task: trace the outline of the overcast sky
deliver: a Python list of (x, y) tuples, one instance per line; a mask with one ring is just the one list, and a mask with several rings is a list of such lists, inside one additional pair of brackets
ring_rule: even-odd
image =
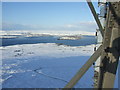
[[(90, 10), (86, 2), (3, 2), (2, 5), (2, 20), (3, 30), (67, 30), (72, 31), (70, 30), (78, 31), (82, 31), (80, 30), (94, 32), (97, 27), (97, 26), (92, 15)], [(93, 3), (95, 7), (97, 12), (99, 11), (97, 4), (97, 2), (95, 2)]]

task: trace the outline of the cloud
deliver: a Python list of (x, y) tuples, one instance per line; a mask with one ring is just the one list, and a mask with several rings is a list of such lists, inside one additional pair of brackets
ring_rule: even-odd
[(28, 25), (18, 24), (4, 23), (2, 25), (2, 30), (58, 30), (73, 31), (85, 31), (94, 32), (96, 30), (97, 26), (95, 22), (91, 21), (86, 21), (88, 22), (80, 22), (71, 24), (67, 24), (59, 26), (49, 26), (35, 25)]
[(79, 30), (82, 31), (86, 31), (93, 32), (97, 29), (95, 28), (98, 28), (95, 22), (91, 21), (86, 21), (88, 22), (80, 22), (72, 24), (68, 24), (60, 27), (58, 28), (60, 29), (64, 28), (64, 30), (68, 30), (79, 31)]

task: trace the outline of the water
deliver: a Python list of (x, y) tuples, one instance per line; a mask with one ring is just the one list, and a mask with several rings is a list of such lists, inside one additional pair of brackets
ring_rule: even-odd
[[(2, 44), (0, 44), (0, 46), (8, 46), (12, 45), (25, 44), (29, 44), (44, 43), (54, 43), (67, 45), (72, 46), (83, 46), (93, 44), (97, 43), (96, 42), (95, 36), (82, 36), (82, 38), (77, 40), (57, 40), (60, 38), (57, 36), (41, 36), (37, 37), (28, 37), (14, 38), (4, 39), (6, 38), (2, 39)], [(1, 42), (1, 38), (0, 40)]]

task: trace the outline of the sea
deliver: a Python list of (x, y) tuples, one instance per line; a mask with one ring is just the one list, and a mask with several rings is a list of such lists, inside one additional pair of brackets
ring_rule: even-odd
[(30, 44), (45, 43), (55, 43), (59, 45), (63, 45), (74, 46), (84, 46), (94, 44), (96, 44), (97, 41), (95, 36), (83, 35), (80, 39), (72, 40), (62, 40), (58, 39), (61, 37), (59, 36), (39, 36), (35, 37), (37, 36), (33, 37), (35, 36), (31, 37), (26, 37), (12, 38), (1, 38), (0, 41), (3, 43), (0, 43), (0, 46), (6, 46), (17, 45), (26, 44)]

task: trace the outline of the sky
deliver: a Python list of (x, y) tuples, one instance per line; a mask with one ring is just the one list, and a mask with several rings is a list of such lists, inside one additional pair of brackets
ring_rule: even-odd
[[(96, 30), (97, 26), (94, 19), (92, 14), (86, 2), (3, 2), (2, 5), (2, 30), (53, 30), (60, 31), (58, 30), (73, 31), (86, 31), (93, 32)], [(98, 7), (97, 2), (95, 2), (93, 3), (95, 7), (97, 12), (99, 12), (99, 11)]]

